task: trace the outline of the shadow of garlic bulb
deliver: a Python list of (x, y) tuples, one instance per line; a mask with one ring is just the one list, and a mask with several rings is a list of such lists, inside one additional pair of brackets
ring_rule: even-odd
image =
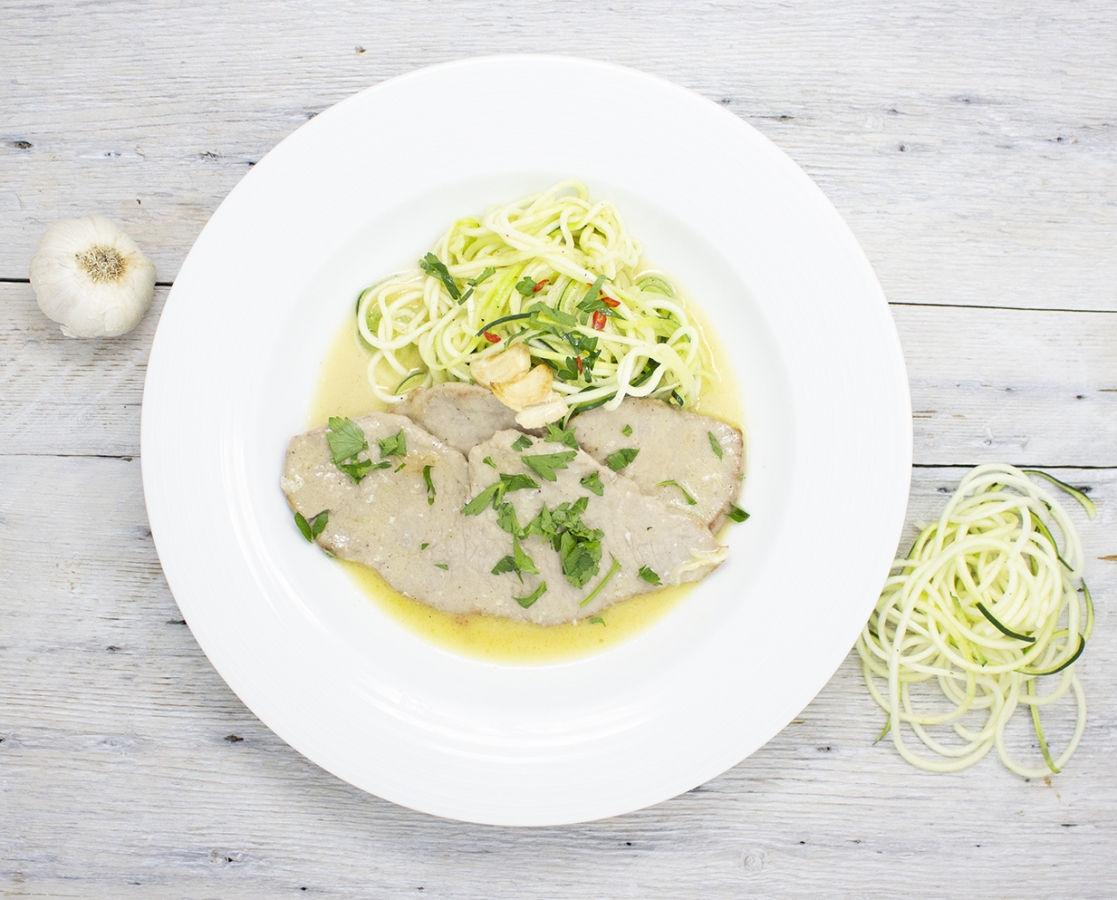
[(61, 332), (68, 337), (85, 338), (118, 336), (132, 330), (142, 317), (151, 302), (155, 280), (155, 267), (143, 254), (133, 240), (115, 223), (103, 216), (89, 216), (78, 219), (59, 221), (47, 229), (30, 264), (30, 279), (39, 306), (45, 315), (61, 325)]

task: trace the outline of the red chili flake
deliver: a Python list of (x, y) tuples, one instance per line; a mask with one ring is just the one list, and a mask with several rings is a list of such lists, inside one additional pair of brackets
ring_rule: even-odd
[(600, 309), (593, 312), (592, 323), (593, 329), (600, 331), (604, 329), (606, 324), (606, 316)]
[(581, 375), (584, 371), (582, 358), (579, 356), (575, 358), (578, 373)]
[(603, 297), (602, 300), (604, 304), (611, 308), (616, 308), (620, 306), (620, 301), (609, 297)]
[(488, 331), (484, 331), (483, 336), (488, 342), (493, 343), (499, 343), (502, 339), (501, 337), (495, 334)]
[(548, 279), (543, 279), (536, 283), (533, 288), (533, 292), (537, 293), (542, 290), (544, 286), (548, 283)]

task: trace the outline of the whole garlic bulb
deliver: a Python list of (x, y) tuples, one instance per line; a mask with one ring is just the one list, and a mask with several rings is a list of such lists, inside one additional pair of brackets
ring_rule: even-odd
[(59, 221), (48, 228), (30, 264), (30, 279), (40, 309), (52, 320), (59, 323), (64, 336), (81, 338), (118, 336), (134, 328), (152, 301), (156, 268), (143, 254), (135, 243), (117, 224), (102, 216), (89, 216), (78, 219)]

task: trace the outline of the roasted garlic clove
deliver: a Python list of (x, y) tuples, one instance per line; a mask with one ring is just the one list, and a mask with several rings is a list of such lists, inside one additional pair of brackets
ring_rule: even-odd
[(495, 383), (514, 381), (528, 373), (531, 367), (529, 349), (522, 343), (516, 344), (497, 354), (477, 359), (470, 364), (470, 373), (475, 382), (488, 388)]
[(491, 388), (499, 400), (506, 406), (520, 412), (527, 407), (549, 401), (552, 392), (553, 372), (547, 365), (540, 364), (513, 381), (491, 383)]
[(552, 390), (550, 399), (542, 403), (530, 406), (517, 413), (515, 420), (522, 427), (529, 430), (540, 428), (547, 424), (555, 422), (563, 418), (568, 413), (569, 408), (564, 397)]

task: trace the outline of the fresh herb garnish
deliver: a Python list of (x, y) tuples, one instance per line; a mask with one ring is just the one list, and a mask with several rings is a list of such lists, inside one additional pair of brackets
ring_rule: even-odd
[(605, 622), (603, 618), (599, 616), (592, 616), (588, 621), (589, 624), (600, 624), (607, 627)]
[(736, 505), (731, 503), (729, 507), (728, 517), (735, 522), (745, 522), (751, 515)]
[[(393, 470), (396, 474), (401, 471), (406, 467), (406, 462), (403, 462)], [(380, 465), (383, 467), (383, 464)]]
[(516, 290), (525, 297), (531, 297), (535, 292), (535, 280), (526, 275), (514, 286)]
[(523, 462), (544, 480), (554, 482), (558, 479), (555, 474), (555, 470), (563, 470), (568, 468), (568, 463), (577, 456), (577, 450), (571, 450), (547, 454), (525, 455), (521, 457)]
[(590, 594), (580, 602), (579, 606), (584, 607), (590, 603), (600, 592), (612, 578), (622, 567), (620, 563), (613, 556), (613, 563), (610, 569)]
[(541, 582), (539, 586), (529, 595), (525, 597), (513, 597), (522, 607), (526, 609), (533, 605), (547, 590), (546, 582)]
[(580, 480), (580, 484), (585, 488), (598, 496), (603, 496), (604, 486), (600, 478), (600, 474), (596, 471)]
[(467, 284), (471, 286), (475, 286), (479, 285), (493, 275), (496, 271), (495, 267), (490, 267), (485, 268), (479, 275), (471, 279), (467, 279)]
[(459, 305), (464, 304), (474, 292), (474, 288), (493, 275), (496, 271), (494, 267), (486, 267), (479, 276), (465, 281), (469, 286), (458, 301)]
[(522, 584), (522, 574), (540, 574), (532, 559), (523, 549), (517, 537), (513, 534), (513, 555), (506, 556), (500, 560), (492, 570), (492, 574), (501, 574), (507, 572), (513, 572), (519, 577)]
[(444, 571), (448, 571), (448, 564), (442, 563), (434, 563), (433, 565), (438, 568)]
[(419, 262), (420, 268), (429, 275), (442, 281), (452, 299), (457, 300), (461, 297), (461, 293), (445, 265), (432, 252), (428, 252)]
[(396, 434), (382, 439), (377, 439), (380, 450), (380, 458), (383, 459), (392, 456), (406, 457), (407, 452), (405, 435), (402, 428)]
[(294, 515), (295, 522), (299, 530), (307, 541), (311, 542), (322, 533), (328, 522), (329, 514), (328, 510), (323, 510), (308, 521), (302, 514), (296, 511)]
[(484, 509), (490, 506), (496, 507), (507, 487), (502, 482), (495, 482), (487, 487), (461, 509), (461, 514), (468, 516), (479, 515)]
[(521, 435), (517, 440), (512, 443), (511, 448), (517, 451), (522, 451), (530, 448), (533, 444), (530, 438), (526, 435)]
[(421, 550), (425, 550), (429, 545), (429, 542), (423, 542), (421, 545)]
[(582, 497), (572, 503), (568, 502), (561, 504), (552, 510), (544, 503), (537, 517), (526, 525), (520, 534), (522, 538), (534, 534), (550, 543), (559, 556), (564, 575), (573, 586), (581, 588), (599, 571), (603, 531), (589, 527), (581, 519), (581, 514), (587, 509), (589, 497)]
[(604, 274), (598, 276), (594, 283), (588, 289), (582, 301), (577, 304), (577, 308), (585, 312), (593, 311), (595, 305), (599, 305), (603, 308), (607, 309), (603, 303), (598, 300), (598, 296), (606, 279)]
[(682, 493), (688, 505), (696, 505), (697, 501), (684, 487), (674, 480), (666, 480), (661, 482), (657, 483), (657, 487), (673, 486), (679, 489)]
[(539, 484), (530, 477), (524, 474), (520, 473), (510, 475), (501, 472), (500, 478), (506, 492), (529, 489), (539, 489)]
[(493, 460), (491, 456), (488, 456), (483, 459), (483, 463), (495, 469), (497, 466)]
[(545, 442), (555, 442), (560, 443), (577, 451), (578, 447), (575, 433), (573, 429), (565, 429), (558, 425), (554, 424), (546, 424), (548, 435), (544, 438)]
[(639, 577), (648, 583), (654, 585), (661, 585), (661, 580), (657, 573), (656, 573), (647, 566), (642, 566), (638, 572)]
[(363, 431), (358, 425), (348, 418), (330, 417), (328, 423), (327, 439), (335, 464), (355, 458), (358, 454), (368, 448), (368, 443)]
[(613, 471), (620, 471), (626, 467), (635, 459), (639, 452), (638, 448), (624, 448), (606, 456), (606, 463)]
[(622, 429), (622, 434), (627, 437), (631, 436), (633, 434), (633, 430), (630, 424), (626, 424)]
[(517, 536), (521, 533), (515, 508), (511, 503), (503, 502), (497, 508), (497, 524), (503, 530), (514, 536)]
[(359, 483), (372, 469), (387, 468), (388, 463), (374, 464), (369, 460), (359, 460), (358, 455), (368, 449), (368, 443), (363, 431), (358, 425), (348, 418), (331, 417), (328, 421), (327, 441), (330, 447), (333, 462), (336, 467), (350, 476), (355, 483)]
[(709, 440), (713, 451), (719, 459), (723, 459), (723, 450), (717, 438), (713, 432), (709, 430), (708, 434)]
[(432, 465), (427, 465), (423, 467), (423, 477), (427, 488), (428, 496), (427, 501), (429, 505), (433, 505), (435, 501), (436, 490), (431, 477)]
[(512, 475), (501, 473), (499, 481), (492, 484), (487, 487), (460, 510), (462, 514), (470, 516), (479, 514), (490, 505), (495, 509), (500, 505), (506, 492), (528, 489), (536, 489), (540, 486), (531, 477), (521, 473)]

